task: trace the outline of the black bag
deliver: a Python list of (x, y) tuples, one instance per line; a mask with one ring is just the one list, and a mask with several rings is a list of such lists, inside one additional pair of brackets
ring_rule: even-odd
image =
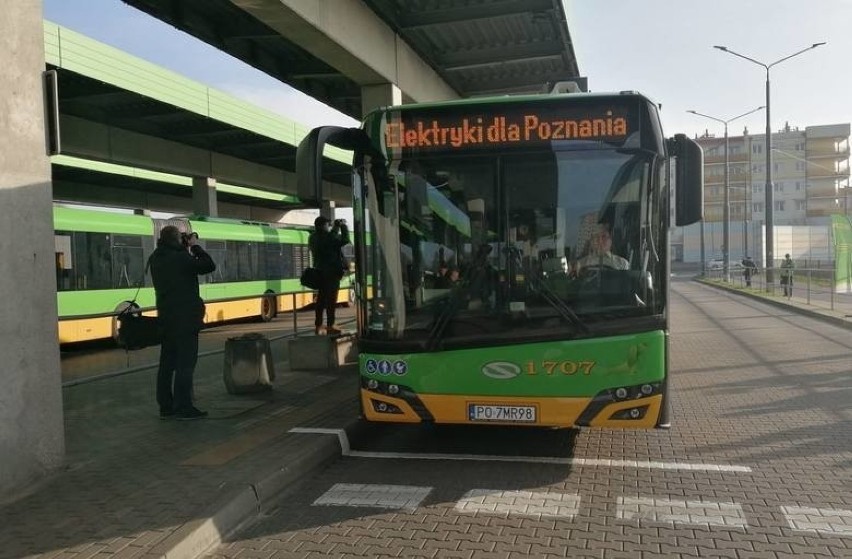
[(132, 300), (126, 301), (127, 305), (117, 316), (117, 343), (126, 350), (136, 350), (162, 344), (163, 332), (158, 317), (142, 316), (142, 311), (136, 303), (136, 299), (150, 267), (150, 257), (146, 264), (142, 279)]
[(300, 279), (300, 284), (310, 289), (320, 289), (322, 278), (322, 272), (315, 268), (307, 267), (302, 273)]
[(118, 316), (118, 342), (120, 346), (128, 350), (135, 350), (162, 344), (162, 330), (157, 317), (145, 316), (141, 314), (141, 310), (134, 304), (129, 304)]

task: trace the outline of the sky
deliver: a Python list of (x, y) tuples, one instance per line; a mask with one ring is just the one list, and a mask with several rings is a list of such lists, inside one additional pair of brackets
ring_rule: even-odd
[[(765, 69), (712, 47), (719, 44), (767, 65), (823, 40), (827, 44), (780, 63), (770, 70), (772, 130), (779, 130), (786, 123), (793, 127), (852, 122), (852, 75), (849, 62), (852, 55), (852, 0), (565, 0), (569, 29), (581, 74), (587, 77), (592, 92), (637, 90), (660, 104), (665, 134), (723, 134), (723, 124), (685, 112), (690, 109), (725, 121), (765, 104)], [(45, 18), (195, 80), (308, 125), (330, 124), (353, 125), (355, 121), (221, 52), (117, 0), (44, 0)], [(746, 126), (750, 133), (764, 133), (766, 115), (761, 111), (729, 123), (729, 135), (740, 135)]]

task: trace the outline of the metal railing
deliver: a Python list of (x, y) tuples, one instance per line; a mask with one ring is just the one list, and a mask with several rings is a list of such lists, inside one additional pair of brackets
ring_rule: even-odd
[(744, 268), (731, 268), (728, 282), (724, 278), (724, 273), (722, 269), (707, 270), (704, 275), (706, 279), (722, 282), (733, 287), (775, 297), (786, 298), (790, 301), (839, 312), (848, 318), (852, 316), (852, 285), (836, 286), (834, 266), (826, 268), (797, 268), (793, 270), (792, 282), (785, 282), (780, 267), (774, 268), (774, 281), (767, 284), (765, 268), (754, 268), (753, 274), (746, 274)]

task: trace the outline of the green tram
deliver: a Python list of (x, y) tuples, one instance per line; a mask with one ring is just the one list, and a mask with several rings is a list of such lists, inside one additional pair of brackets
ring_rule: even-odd
[(668, 331), (669, 231), (672, 222), (683, 226), (701, 220), (703, 156), (699, 145), (682, 134), (668, 140), (663, 134), (657, 106), (639, 93), (624, 92), (613, 94), (581, 93), (500, 97), (382, 108), (367, 115), (361, 128), (321, 127), (313, 130), (298, 147), (297, 168), (300, 200), (322, 200), (321, 153), (326, 143), (353, 150), (353, 191), (361, 406), (368, 421), (498, 424), (563, 427), (653, 428), (669, 426)]
[[(213, 218), (175, 218), (163, 220), (137, 215), (55, 206), (54, 211), (59, 338), (61, 344), (115, 337), (117, 325), (115, 316), (133, 297), (142, 280), (148, 256), (153, 252), (160, 229), (167, 224), (176, 225), (181, 231), (198, 233), (202, 244), (217, 264), (216, 272), (199, 278), (201, 295), (206, 304), (205, 324), (212, 324), (240, 318), (257, 317), (265, 321), (272, 320), (278, 313), (301, 308), (313, 302), (314, 294), (300, 286), (299, 278), (310, 259), (307, 244), (309, 232), (307, 228), (279, 227), (268, 224)], [(155, 314), (155, 296), (148, 273), (136, 303), (149, 314)], [(343, 280), (338, 301), (349, 304), (351, 296), (348, 278)]]

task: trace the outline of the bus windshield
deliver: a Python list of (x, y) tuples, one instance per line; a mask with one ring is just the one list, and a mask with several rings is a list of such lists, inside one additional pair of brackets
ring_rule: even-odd
[(365, 259), (372, 282), (370, 297), (364, 297), (363, 338), (416, 342), (426, 349), (459, 345), (472, 340), (562, 339), (585, 335), (604, 324), (662, 314), (665, 295), (654, 287), (663, 283), (666, 235), (661, 174), (663, 169), (655, 155), (639, 149), (617, 149), (573, 144), (573, 149), (503, 154), (424, 155), (389, 161), (366, 158), (359, 191), (363, 230), (372, 234)]

